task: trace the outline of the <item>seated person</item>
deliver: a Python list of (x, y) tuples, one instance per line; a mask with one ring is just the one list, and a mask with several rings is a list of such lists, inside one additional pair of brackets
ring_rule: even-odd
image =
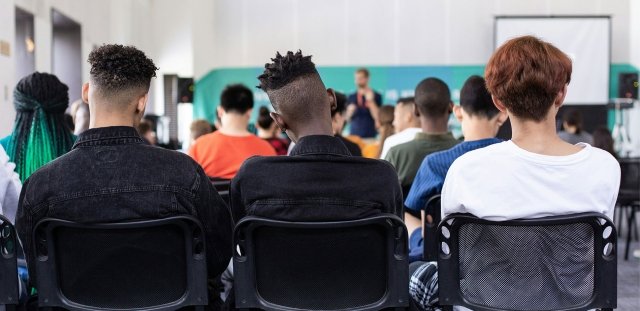
[(336, 102), (336, 108), (331, 111), (333, 134), (343, 142), (349, 151), (353, 156), (362, 156), (362, 151), (360, 146), (354, 142), (342, 136), (342, 134), (346, 122), (345, 115), (347, 107), (346, 104), (347, 99), (345, 95), (339, 92), (335, 92)]
[(391, 148), (410, 141), (414, 139), (417, 133), (422, 132), (420, 120), (414, 113), (415, 105), (415, 101), (414, 97), (407, 97), (405, 98), (400, 98), (396, 104), (394, 111), (393, 125), (395, 133), (386, 139), (382, 148), (382, 152), (379, 158), (381, 159), (385, 159), (388, 152)]
[[(612, 218), (620, 181), (620, 166), (613, 156), (607, 152), (584, 143), (574, 145), (561, 140), (556, 133), (555, 117), (564, 100), (571, 77), (572, 65), (569, 57), (553, 45), (531, 36), (510, 39), (494, 52), (485, 69), (486, 84), (497, 108), (509, 115), (512, 127), (512, 137), (510, 141), (498, 143), (461, 155), (450, 167), (442, 191), (442, 217), (452, 213), (470, 213), (480, 218), (497, 221), (514, 219), (533, 218), (589, 212), (598, 212)], [(417, 269), (411, 276), (410, 293), (415, 302), (424, 309), (432, 309), (438, 302), (437, 263), (429, 262), (424, 264), (414, 263)]]
[(380, 107), (378, 111), (378, 116), (376, 119), (376, 128), (379, 134), (377, 139), (372, 143), (368, 144), (365, 148), (362, 149), (363, 156), (369, 158), (380, 159), (381, 152), (383, 147), (386, 143), (386, 141), (390, 136), (394, 134), (394, 126), (393, 126), (395, 111), (395, 106), (385, 105)]
[[(272, 63), (266, 64), (264, 73), (258, 77), (262, 89), (267, 93), (275, 111), (270, 114), (278, 125), (296, 144), (289, 157), (252, 157), (245, 162), (231, 184), (230, 195), (232, 211), (236, 222), (248, 215), (294, 221), (322, 221), (359, 219), (384, 213), (402, 216), (402, 196), (395, 171), (389, 164), (382, 161), (352, 156), (341, 140), (335, 137), (332, 127), (331, 111), (336, 109), (336, 97), (334, 91), (325, 87), (310, 57), (298, 53), (289, 52), (284, 56), (277, 54)], [(295, 204), (282, 204), (285, 202), (295, 202)]]
[(2, 168), (0, 171), (0, 214), (5, 216), (12, 224), (15, 224), (15, 218), (20, 194), (22, 187), (18, 174), (14, 170), (16, 166), (14, 163), (10, 162), (9, 158), (4, 149), (0, 145), (0, 165)]
[[(493, 103), (491, 96), (485, 86), (485, 80), (479, 76), (470, 76), (462, 87), (460, 97), (460, 105), (453, 108), (454, 114), (461, 124), (464, 141), (450, 149), (430, 154), (422, 162), (408, 196), (405, 201), (405, 206), (416, 214), (421, 213), (424, 221), (424, 208), (427, 202), (432, 196), (440, 194), (449, 168), (456, 159), (467, 152), (501, 142), (495, 137), (500, 127), (507, 119), (506, 113), (500, 112)], [(422, 228), (408, 228), (411, 235), (410, 242), (410, 262), (420, 260), (423, 254), (422, 235)]]
[(193, 143), (189, 150), (189, 155), (202, 166), (208, 176), (221, 179), (232, 179), (236, 174), (242, 163), (248, 158), (255, 155), (272, 156), (276, 155), (274, 148), (267, 142), (250, 132), (248, 128), (254, 102), (251, 90), (240, 84), (227, 86), (222, 92), (219, 106), (217, 110), (221, 120), (221, 126), (219, 130), (202, 136)]
[(231, 257), (232, 223), (229, 210), (213, 187), (201, 167), (186, 154), (147, 145), (136, 130), (146, 107), (151, 79), (156, 75), (156, 66), (144, 53), (131, 46), (113, 45), (104, 45), (90, 52), (88, 60), (91, 67), (89, 82), (83, 85), (82, 98), (89, 103), (91, 115), (90, 129), (82, 133), (71, 151), (38, 170), (25, 182), (16, 219), (19, 237), (24, 243), (32, 285), (36, 285), (35, 255), (32, 235), (34, 227), (41, 219), (50, 217), (83, 223), (103, 223), (162, 218), (179, 215), (190, 215), (200, 220), (205, 231), (207, 267), (210, 279), (215, 279), (226, 267)]
[[(426, 156), (437, 151), (446, 150), (456, 145), (458, 142), (448, 130), (448, 120), (453, 108), (449, 88), (442, 80), (435, 78), (428, 78), (421, 81), (415, 89), (415, 102), (414, 115), (420, 120), (422, 131), (416, 134), (413, 140), (396, 146), (390, 149), (385, 158), (396, 168), (404, 196), (406, 197), (421, 164)], [(420, 227), (420, 212), (415, 213), (411, 210), (406, 210), (405, 217), (405, 222), (408, 228), (415, 228)]]
[(579, 110), (573, 109), (567, 109), (562, 116), (563, 121), (562, 126), (562, 130), (557, 134), (561, 139), (571, 144), (576, 144), (582, 142), (589, 144), (593, 144), (593, 136), (587, 132), (583, 128), (583, 120), (582, 115)]
[(277, 155), (286, 155), (289, 147), (290, 142), (288, 139), (279, 137), (280, 136), (280, 132), (277, 126), (273, 120), (270, 116), (270, 112), (268, 108), (262, 105), (259, 110), (259, 115), (256, 123), (256, 127), (258, 132), (257, 136), (268, 142), (275, 150)]

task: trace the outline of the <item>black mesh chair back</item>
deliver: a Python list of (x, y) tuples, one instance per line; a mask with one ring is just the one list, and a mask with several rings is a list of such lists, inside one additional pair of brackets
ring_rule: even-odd
[(621, 180), (618, 198), (618, 202), (624, 205), (638, 201), (640, 201), (640, 158), (620, 158), (621, 174)]
[(598, 308), (615, 308), (617, 303), (616, 292), (617, 281), (616, 236), (615, 226), (606, 216), (596, 213), (580, 214), (533, 219), (496, 222), (481, 219), (468, 214), (454, 214), (444, 218), (439, 227), (439, 238), (441, 242), (438, 260), (439, 288), (440, 304), (446, 306), (457, 305), (480, 311), (487, 310), (586, 310)]
[(164, 219), (117, 223), (95, 224), (82, 224), (56, 219), (45, 219), (39, 222), (34, 230), (34, 242), (37, 259), (36, 264), (39, 307), (61, 307), (70, 310), (172, 310), (187, 306), (203, 306), (208, 304), (207, 287), (207, 275), (203, 229), (197, 219), (186, 216), (177, 216)]
[[(425, 205), (425, 216), (423, 220), (423, 228), (424, 232), (423, 243), (423, 260), (428, 261), (436, 261), (438, 256), (438, 237), (437, 239), (438, 225), (441, 220), (441, 197), (439, 193), (430, 198)], [(432, 221), (430, 224), (427, 220), (427, 216), (431, 216)]]
[(390, 215), (350, 221), (306, 223), (286, 222), (254, 217), (246, 217), (237, 224), (234, 234), (234, 270), (236, 302), (236, 308), (258, 308), (264, 310), (378, 310), (387, 308), (408, 306), (408, 285), (407, 236), (406, 227), (398, 217)]
[(17, 242), (16, 231), (13, 225), (4, 216), (0, 215), (0, 306), (4, 305), (9, 307), (7, 309), (13, 308), (18, 304), (19, 292), (17, 262)]

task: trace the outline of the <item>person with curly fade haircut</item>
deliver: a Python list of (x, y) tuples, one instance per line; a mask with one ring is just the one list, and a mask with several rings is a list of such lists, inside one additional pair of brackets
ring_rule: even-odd
[[(232, 224), (229, 210), (200, 166), (186, 154), (147, 145), (136, 130), (146, 107), (151, 79), (155, 77), (157, 69), (152, 60), (135, 47), (109, 44), (101, 46), (90, 53), (88, 60), (91, 66), (89, 82), (83, 85), (83, 100), (90, 105), (90, 128), (81, 133), (71, 151), (38, 170), (25, 182), (18, 209), (17, 226), (28, 259), (30, 279), (34, 285), (38, 276), (33, 264), (36, 260), (32, 232), (39, 220), (50, 217), (82, 223), (106, 223), (155, 219), (183, 215), (197, 218), (202, 223), (206, 245), (207, 271), (210, 279), (216, 279), (226, 267), (231, 257), (231, 240)], [(109, 284), (132, 284), (128, 269), (107, 273), (109, 280), (98, 278), (92, 273), (78, 275), (80, 285), (90, 279), (92, 283), (104, 285), (82, 290), (88, 295), (109, 295), (111, 301), (115, 301), (128, 294), (131, 287), (123, 286), (117, 291)], [(150, 258), (149, 246), (158, 241), (149, 241), (144, 234), (132, 234), (128, 237), (133, 247), (124, 252), (137, 258)], [(103, 252), (95, 252), (79, 263), (78, 271), (96, 271), (105, 269), (99, 264), (108, 260)], [(157, 263), (150, 261), (149, 270), (158, 269)], [(147, 283), (158, 281), (151, 272)], [(159, 263), (166, 259), (158, 258)]]

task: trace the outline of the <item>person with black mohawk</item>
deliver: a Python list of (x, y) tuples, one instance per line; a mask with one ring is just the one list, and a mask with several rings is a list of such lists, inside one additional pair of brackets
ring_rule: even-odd
[(299, 52), (287, 52), (284, 56), (278, 53), (265, 67), (264, 73), (259, 76), (260, 88), (266, 92), (274, 109), (271, 115), (278, 127), (296, 143), (289, 156), (273, 157), (253, 157), (246, 160), (231, 183), (230, 196), (231, 208), (236, 222), (246, 216), (257, 216), (288, 221), (334, 221), (359, 219), (383, 213), (394, 214), (402, 218), (403, 209), (402, 194), (395, 169), (387, 162), (352, 156), (340, 139), (333, 136), (331, 111), (336, 109), (336, 98), (334, 90), (326, 88), (311, 59)]

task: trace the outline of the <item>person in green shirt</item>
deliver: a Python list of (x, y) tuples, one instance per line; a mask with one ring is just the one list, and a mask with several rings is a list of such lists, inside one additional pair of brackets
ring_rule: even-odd
[[(415, 138), (411, 141), (391, 148), (385, 158), (389, 162), (396, 168), (405, 198), (410, 189), (419, 168), (424, 158), (428, 155), (435, 152), (449, 149), (459, 143), (448, 130), (448, 121), (453, 108), (450, 91), (446, 83), (437, 78), (428, 78), (421, 81), (415, 89), (415, 98), (414, 113), (420, 120), (422, 131), (416, 134)], [(405, 222), (420, 226), (420, 216), (419, 212), (415, 215), (405, 212)]]

